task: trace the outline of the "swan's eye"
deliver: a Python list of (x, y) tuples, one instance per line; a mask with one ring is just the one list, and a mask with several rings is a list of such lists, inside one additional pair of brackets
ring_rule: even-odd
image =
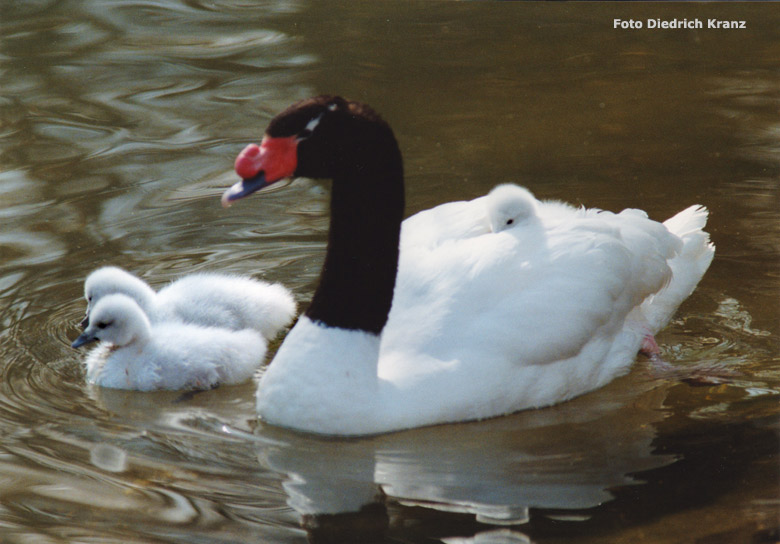
[(297, 136), (298, 141), (304, 140), (310, 137), (313, 133), (313, 132), (320, 122), (324, 114), (325, 113), (321, 113), (320, 115), (313, 119), (308, 122), (304, 129), (299, 132)]
[(102, 329), (104, 329), (111, 325), (114, 322), (112, 321), (106, 322), (102, 322), (102, 321), (96, 324), (97, 328)]
[(508, 219), (506, 223), (506, 225), (512, 225), (514, 223), (514, 219)]
[(87, 297), (88, 302), (92, 302), (93, 297), (91, 295)]

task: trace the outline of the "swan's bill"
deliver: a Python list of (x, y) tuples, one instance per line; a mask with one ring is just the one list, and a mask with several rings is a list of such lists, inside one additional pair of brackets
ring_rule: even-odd
[(261, 172), (252, 178), (239, 181), (224, 192), (221, 199), (222, 206), (227, 208), (235, 201), (247, 196), (270, 185), (266, 180), (265, 173)]

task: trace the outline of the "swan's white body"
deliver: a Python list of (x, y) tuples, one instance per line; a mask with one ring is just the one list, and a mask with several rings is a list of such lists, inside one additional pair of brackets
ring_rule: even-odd
[(468, 202), (449, 203), (410, 217), (402, 225), (398, 272), (390, 316), (381, 335), (327, 326), (302, 317), (287, 337), (261, 381), (257, 396), (258, 413), (268, 422), (312, 432), (345, 435), (371, 434), (439, 423), (479, 419), (557, 403), (599, 387), (628, 370), (647, 335), (655, 333), (669, 321), (679, 304), (691, 293), (714, 257), (714, 249), (703, 229), (708, 214), (704, 208), (694, 205), (662, 224), (648, 219), (642, 210), (626, 210), (618, 214), (576, 208), (557, 202), (534, 202), (523, 213), (523, 220), (493, 233), (488, 196)]
[(101, 344), (90, 352), (85, 361), (88, 382), (102, 387), (148, 391), (152, 390), (209, 389), (224, 384), (235, 384), (245, 382), (253, 376), (263, 359), (266, 351), (266, 340), (254, 330), (234, 330), (177, 323), (164, 323), (152, 325), (137, 303), (126, 295), (114, 294), (104, 297), (94, 305), (90, 325), (74, 344), (75, 348), (93, 340), (100, 340)]
[(135, 300), (153, 323), (176, 322), (211, 327), (220, 327), (234, 330), (253, 329), (259, 332), (268, 340), (273, 339), (281, 329), (290, 323), (296, 311), (296, 305), (291, 293), (280, 284), (271, 284), (241, 276), (210, 273), (198, 273), (185, 276), (173, 282), (156, 292), (143, 280), (118, 267), (103, 267), (91, 273), (85, 282), (85, 297), (88, 301), (87, 318), (94, 306), (105, 295), (117, 293), (124, 294)]

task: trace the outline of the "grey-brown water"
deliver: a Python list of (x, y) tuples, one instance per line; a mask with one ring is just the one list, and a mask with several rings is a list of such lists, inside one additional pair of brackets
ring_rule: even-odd
[[(775, 542), (780, 524), (778, 305), (780, 298), (780, 13), (773, 4), (526, 4), (502, 3), (119, 0), (1, 2), (0, 23), (0, 542), (242, 542), (369, 541), (409, 543), (707, 542)], [(658, 339), (673, 373), (658, 374), (640, 357), (631, 373), (598, 391), (553, 408), (478, 423), (444, 426), (357, 440), (316, 439), (261, 424), (254, 417), (254, 385), (222, 388), (190, 397), (104, 390), (85, 386), (80, 353), (69, 347), (83, 312), (82, 281), (92, 269), (108, 263), (126, 267), (157, 287), (188, 271), (211, 270), (246, 273), (287, 284), (305, 306), (316, 284), (327, 232), (327, 184), (302, 180), (224, 211), (219, 204), (220, 192), (234, 181), (231, 162), (245, 144), (259, 139), (270, 117), (297, 98), (332, 92), (370, 102), (392, 123), (405, 156), (408, 214), (450, 200), (474, 198), (500, 182), (516, 181), (538, 195), (614, 210), (638, 206), (660, 220), (695, 202), (709, 206), (717, 256), (705, 279)], [(746, 20), (745, 30), (614, 30), (614, 18)], [(700, 372), (726, 376), (718, 382), (695, 377)]]

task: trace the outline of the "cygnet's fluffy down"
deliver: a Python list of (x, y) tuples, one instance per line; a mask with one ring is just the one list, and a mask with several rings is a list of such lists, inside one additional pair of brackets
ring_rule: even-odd
[(76, 348), (98, 339), (102, 343), (91, 352), (85, 360), (88, 382), (102, 387), (148, 391), (161, 389), (172, 390), (210, 389), (219, 385), (238, 384), (250, 379), (263, 360), (267, 349), (266, 340), (257, 332), (249, 329), (237, 331), (221, 328), (169, 322), (152, 325), (140, 306), (131, 298), (122, 294), (111, 294), (102, 298), (93, 306), (88, 327), (71, 345)]
[(524, 188), (513, 184), (504, 184), (495, 187), (485, 198), (486, 211), (490, 227), (492, 232), (498, 232), (536, 219), (537, 201), (531, 192)]
[(87, 315), (81, 325), (85, 327), (90, 323), (92, 308), (106, 295), (120, 293), (132, 298), (146, 314), (152, 323), (177, 322), (208, 326), (222, 327), (234, 330), (253, 329), (259, 332), (269, 341), (283, 328), (290, 323), (296, 311), (296, 304), (290, 291), (280, 284), (271, 284), (241, 276), (210, 273), (197, 273), (186, 276), (169, 284), (157, 293), (144, 281), (121, 268), (110, 266), (100, 268), (92, 272), (85, 281), (85, 297), (87, 301)]

